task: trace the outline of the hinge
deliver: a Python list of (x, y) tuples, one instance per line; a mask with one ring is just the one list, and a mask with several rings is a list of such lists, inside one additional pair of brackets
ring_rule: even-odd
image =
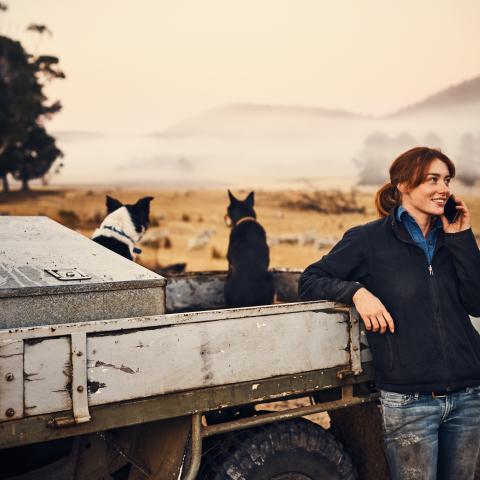
[(71, 363), (72, 367), (71, 380), (72, 412), (74, 416), (55, 417), (48, 422), (48, 426), (53, 427), (64, 427), (87, 422), (91, 420), (88, 405), (87, 365), (87, 351), (86, 332), (71, 333)]
[(350, 328), (349, 331), (350, 337), (349, 341), (350, 351), (350, 364), (353, 375), (360, 375), (363, 371), (361, 363), (361, 355), (360, 332), (360, 317), (357, 311), (353, 306), (349, 310), (349, 324)]
[(71, 348), (72, 370), (72, 393), (73, 415), (76, 423), (83, 423), (89, 421), (91, 418), (88, 407), (87, 368), (87, 350), (86, 333), (71, 333)]
[(75, 267), (70, 268), (54, 269), (45, 269), (45, 271), (59, 280), (63, 281), (86, 280), (92, 279), (90, 278), (92, 277), (82, 272)]

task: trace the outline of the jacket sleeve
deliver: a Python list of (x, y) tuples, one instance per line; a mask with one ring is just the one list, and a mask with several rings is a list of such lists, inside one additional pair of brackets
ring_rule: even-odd
[(480, 252), (478, 247), (472, 229), (457, 233), (449, 234), (445, 233), (445, 244), (449, 249), (452, 254), (455, 268), (459, 282), (458, 286), (460, 298), (468, 313), (473, 316), (480, 317)]
[(352, 298), (356, 291), (364, 286), (360, 283), (368, 274), (367, 249), (363, 226), (358, 226), (347, 231), (341, 241), (323, 258), (309, 266), (302, 274), (299, 281), (299, 297), (304, 300), (325, 300), (336, 301), (348, 304), (352, 304)]

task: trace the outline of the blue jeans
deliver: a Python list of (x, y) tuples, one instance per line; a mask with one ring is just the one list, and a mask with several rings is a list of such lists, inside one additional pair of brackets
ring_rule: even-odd
[(430, 394), (401, 394), (381, 390), (381, 400), (386, 454), (392, 480), (473, 480), (480, 447), (480, 386), (469, 388), (437, 399)]

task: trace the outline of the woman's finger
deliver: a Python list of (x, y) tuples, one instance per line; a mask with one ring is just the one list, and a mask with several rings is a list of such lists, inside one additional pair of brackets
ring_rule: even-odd
[(368, 316), (361, 315), (361, 317), (364, 323), (366, 330), (370, 331), (372, 329), (372, 325), (370, 320)]
[(456, 206), (457, 210), (458, 210), (465, 214), (468, 214), (469, 212), (467, 205), (462, 200), (456, 199), (455, 200), (457, 204)]
[(387, 326), (386, 320), (384, 318), (382, 314), (378, 314), (376, 317), (378, 323), (380, 328), (380, 333), (383, 334), (385, 333)]
[(372, 323), (372, 328), (374, 332), (378, 332), (380, 328), (379, 324), (376, 318), (377, 317), (372, 316), (371, 318), (370, 316), (371, 325)]
[(389, 329), (391, 333), (394, 333), (395, 329), (395, 327), (393, 319), (388, 311), (386, 309), (383, 311), (383, 315), (388, 325)]

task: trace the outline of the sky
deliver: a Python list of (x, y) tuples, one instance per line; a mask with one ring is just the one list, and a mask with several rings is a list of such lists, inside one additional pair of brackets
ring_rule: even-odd
[[(8, 13), (0, 13), (0, 33), (20, 40), (32, 52), (58, 55), (68, 79), (52, 82), (47, 91), (49, 96), (62, 102), (64, 109), (50, 124), (54, 130), (104, 131), (149, 133), (164, 130), (207, 109), (238, 102), (325, 107), (377, 115), (395, 110), (449, 86), (480, 75), (480, 1), (476, 0), (257, 0), (87, 0), (80, 2), (65, 0), (5, 0), (9, 7)], [(47, 25), (53, 32), (52, 37), (40, 37), (24, 30), (32, 22)]]

